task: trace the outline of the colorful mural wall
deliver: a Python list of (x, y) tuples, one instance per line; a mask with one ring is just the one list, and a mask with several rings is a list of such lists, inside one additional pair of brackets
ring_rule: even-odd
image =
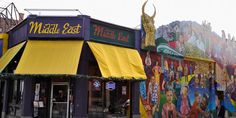
[[(236, 66), (234, 66), (236, 63), (236, 41), (229, 34), (227, 38), (223, 30), (222, 32), (222, 36), (218, 36), (215, 32), (211, 31), (210, 23), (204, 21), (201, 25), (195, 22), (187, 21), (180, 22), (176, 21), (164, 26), (159, 27), (156, 31), (156, 48), (144, 48), (143, 52), (141, 53), (148, 80), (140, 83), (141, 104), (141, 110), (142, 117), (149, 118), (155, 117), (160, 117), (164, 118), (171, 117), (215, 117), (217, 105), (222, 105), (230, 112), (235, 112), (236, 106)], [(160, 43), (159, 39), (164, 39), (171, 48), (184, 56), (184, 58), (177, 58), (173, 55), (165, 55), (164, 58), (157, 52), (157, 48)]]
[[(178, 116), (181, 117), (198, 117), (199, 115), (203, 117), (216, 117), (216, 107), (222, 105), (230, 112), (235, 112), (236, 106), (236, 73), (235, 66), (231, 66), (236, 64), (236, 43), (235, 38), (228, 34), (227, 39), (225, 33), (222, 29), (222, 36), (217, 35), (216, 33), (212, 31), (211, 24), (205, 21), (203, 21), (201, 25), (195, 22), (189, 21), (176, 21), (162, 26), (157, 29), (155, 29), (153, 18), (156, 16), (156, 10), (152, 16), (145, 13), (145, 6), (148, 1), (145, 1), (142, 7), (142, 14), (141, 19), (142, 23), (141, 30), (141, 37), (142, 41), (141, 48), (144, 50), (141, 54), (143, 59), (144, 65), (148, 80), (140, 83), (141, 104), (141, 111), (142, 117), (155, 117), (174, 118)], [(217, 93), (221, 90), (220, 95)]]
[(180, 22), (178, 20), (167, 25), (160, 26), (157, 30), (156, 37), (164, 37), (168, 42), (171, 47), (175, 49), (179, 52), (186, 56), (201, 58), (214, 59), (217, 63), (216, 76), (217, 82), (221, 85), (217, 87), (219, 90), (223, 90), (227, 89), (226, 84), (232, 83), (236, 78), (231, 78), (232, 75), (235, 76), (234, 73), (230, 73), (230, 71), (234, 71), (234, 68), (225, 68), (229, 65), (233, 65), (236, 64), (236, 43), (235, 38), (230, 35), (229, 33), (227, 37), (224, 31), (222, 29), (222, 36), (217, 35), (216, 33), (211, 30), (211, 28), (210, 23), (208, 23), (204, 21), (201, 25), (195, 22), (188, 21), (184, 21)]
[[(160, 55), (155, 52), (150, 52), (146, 51), (141, 53), (142, 58), (144, 63), (145, 70), (149, 79), (140, 83), (141, 107), (141, 111), (142, 117), (148, 118), (157, 117), (167, 118), (172, 116), (173, 118), (177, 117), (192, 117), (189, 115), (196, 115), (208, 117), (209, 116), (213, 116), (216, 106), (215, 85), (213, 80), (214, 76), (212, 73), (204, 74), (204, 71), (208, 72), (213, 69), (212, 62), (197, 61), (193, 60), (177, 58), (170, 56), (164, 56), (164, 65), (162, 68), (160, 63), (162, 59)], [(201, 70), (197, 68), (199, 62), (203, 63), (208, 66), (206, 66), (207, 71), (205, 70)], [(201, 114), (197, 113), (195, 108), (198, 103), (201, 107)], [(193, 75), (196, 74), (196, 76)], [(199, 99), (199, 101), (196, 100)]]

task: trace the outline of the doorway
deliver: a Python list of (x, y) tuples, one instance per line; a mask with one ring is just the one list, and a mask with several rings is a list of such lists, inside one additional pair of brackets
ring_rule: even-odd
[(50, 108), (50, 118), (68, 118), (69, 116), (69, 83), (67, 82), (53, 82), (51, 87), (51, 91)]

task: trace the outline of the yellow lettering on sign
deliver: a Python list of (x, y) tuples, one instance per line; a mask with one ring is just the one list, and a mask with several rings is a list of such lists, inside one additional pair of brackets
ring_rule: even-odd
[(83, 27), (79, 24), (75, 26), (70, 26), (70, 24), (69, 23), (65, 23), (63, 27), (64, 28), (62, 32), (62, 34), (79, 34), (80, 32), (80, 28), (81, 28)]
[(35, 34), (36, 33), (40, 34), (41, 33), (42, 23), (43, 22), (37, 23), (39, 22), (32, 22), (34, 21), (30, 22), (30, 29), (29, 33), (33, 33), (32, 32)]
[(43, 28), (41, 33), (46, 34), (59, 34), (60, 29), (58, 28), (58, 24), (45, 24)]
[(63, 30), (61, 31), (59, 27), (59, 24), (49, 24), (51, 23), (44, 24), (41, 22), (35, 22), (33, 21), (29, 23), (30, 28), (29, 29), (29, 33), (32, 34), (78, 34), (80, 33), (80, 29), (83, 27), (79, 24), (74, 26), (71, 26), (68, 22), (63, 25)]

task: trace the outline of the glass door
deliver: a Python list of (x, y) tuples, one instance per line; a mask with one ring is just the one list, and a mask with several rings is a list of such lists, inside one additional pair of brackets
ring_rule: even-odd
[(51, 93), (50, 108), (50, 118), (68, 118), (69, 108), (69, 84), (66, 82), (57, 82), (55, 83), (56, 82), (52, 83)]

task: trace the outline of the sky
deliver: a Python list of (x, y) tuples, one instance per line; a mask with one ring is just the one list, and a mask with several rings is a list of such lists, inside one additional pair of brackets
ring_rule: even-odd
[[(212, 29), (214, 31), (221, 36), (221, 30), (225, 30), (226, 34), (230, 33), (232, 36), (236, 36), (236, 13), (233, 12), (236, 11), (236, 0), (149, 0), (146, 6), (145, 11), (147, 14), (152, 15), (154, 11), (153, 4), (156, 6), (157, 13), (155, 19), (155, 24), (156, 28), (162, 25), (165, 25), (177, 20), (180, 21), (195, 21), (201, 24), (205, 20), (211, 23)], [(147, 0), (0, 0), (0, 7), (5, 7), (13, 1), (19, 11), (25, 13), (26, 17), (29, 13), (23, 10), (25, 9), (78, 9), (84, 15), (88, 15), (96, 19), (119, 25), (131, 28), (137, 28), (140, 26), (141, 18), (141, 10), (142, 4)], [(29, 11), (33, 14), (44, 15), (80, 15), (78, 11), (61, 12), (35, 11)]]

